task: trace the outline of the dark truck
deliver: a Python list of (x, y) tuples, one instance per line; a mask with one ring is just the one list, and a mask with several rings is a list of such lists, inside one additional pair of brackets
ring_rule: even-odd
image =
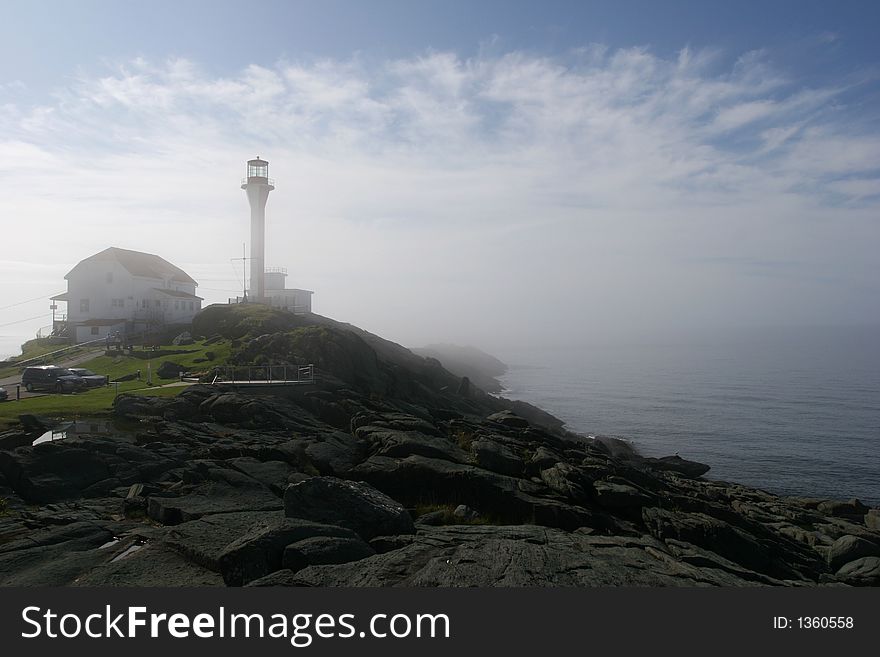
[(25, 368), (22, 374), (22, 384), (29, 393), (38, 390), (54, 392), (74, 392), (86, 389), (86, 382), (81, 378), (67, 369), (52, 365), (36, 366)]

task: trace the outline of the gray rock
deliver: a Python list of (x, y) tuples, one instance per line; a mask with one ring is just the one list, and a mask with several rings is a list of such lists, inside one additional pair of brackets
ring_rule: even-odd
[(480, 514), (469, 506), (462, 504), (456, 507), (453, 511), (453, 517), (462, 521), (472, 521), (479, 518)]
[(214, 486), (205, 486), (200, 492), (176, 497), (150, 496), (147, 503), (147, 513), (150, 518), (164, 525), (173, 525), (197, 519), (207, 515), (249, 511), (266, 511), (279, 510), (283, 508), (282, 500), (267, 490), (247, 489), (241, 490), (228, 486), (216, 485)]
[(217, 573), (189, 561), (173, 550), (156, 545), (147, 545), (126, 555), (125, 549), (115, 551), (113, 558), (89, 571), (71, 583), (75, 586), (128, 586), (151, 587), (184, 587), (224, 586), (222, 577)]
[(507, 446), (486, 438), (480, 438), (473, 441), (471, 447), (477, 464), (481, 467), (500, 474), (516, 477), (522, 475), (525, 465), (522, 459)]
[(832, 571), (836, 571), (849, 562), (865, 557), (880, 557), (880, 548), (877, 544), (856, 536), (848, 535), (838, 538), (832, 545), (828, 553), (828, 563)]
[(673, 539), (692, 544), (715, 553), (750, 570), (773, 575), (772, 569), (773, 561), (766, 548), (753, 537), (726, 522), (701, 513), (684, 513), (649, 507), (642, 510), (643, 518), (652, 535), (661, 540)]
[(294, 467), (283, 461), (276, 460), (260, 461), (252, 457), (239, 457), (241, 458), (230, 459), (227, 463), (244, 474), (259, 482), (277, 494), (282, 496), (289, 478), (294, 471)]
[(541, 471), (552, 467), (563, 460), (561, 456), (554, 451), (544, 446), (538, 446), (531, 458), (528, 464), (532, 471)]
[(435, 510), (420, 515), (415, 521), (417, 524), (429, 526), (438, 526), (446, 524), (447, 513), (442, 510)]
[(852, 586), (880, 586), (880, 558), (873, 556), (867, 556), (851, 561), (843, 566), (836, 574), (836, 579)]
[(507, 427), (519, 429), (529, 427), (529, 422), (524, 418), (514, 414), (512, 411), (505, 410), (490, 415), (486, 417), (486, 421), (497, 423)]
[(297, 541), (287, 546), (284, 550), (282, 560), (282, 567), (293, 571), (297, 571), (310, 565), (341, 564), (366, 558), (375, 554), (374, 549), (357, 536), (346, 537), (332, 536), (316, 536)]
[(467, 463), (469, 455), (457, 445), (446, 438), (414, 432), (403, 432), (378, 428), (374, 431), (365, 431), (374, 427), (365, 427), (359, 431), (359, 435), (372, 442), (377, 447), (375, 454), (382, 456), (404, 458), (411, 455), (418, 455), (433, 458), (437, 458), (459, 463)]
[(303, 453), (310, 464), (319, 474), (331, 476), (346, 476), (357, 464), (363, 460), (365, 453), (365, 443), (356, 437), (337, 431), (328, 434), (291, 441), (290, 446), (294, 449)]
[(831, 500), (822, 502), (817, 506), (817, 510), (824, 515), (838, 517), (850, 517), (854, 516), (863, 517), (870, 509), (859, 500), (854, 498), (848, 501), (839, 501)]
[(460, 525), (422, 529), (408, 545), (354, 562), (339, 565), (311, 566), (296, 573), (279, 573), (272, 585), (305, 586), (426, 586), (458, 587), (484, 586), (567, 586), (586, 587), (609, 586), (753, 586), (759, 576), (745, 572), (749, 580), (720, 568), (702, 568), (678, 560), (668, 553), (664, 545), (651, 538), (628, 538), (616, 536), (592, 536), (579, 532), (572, 533), (535, 526), (485, 526)]
[(287, 516), (347, 527), (367, 540), (377, 536), (414, 533), (415, 529), (411, 518), (404, 507), (399, 503), (368, 484), (327, 477), (314, 477), (306, 481), (288, 486), (284, 496), (284, 509)]
[(0, 469), (11, 487), (23, 498), (28, 501), (41, 503), (81, 496), (85, 489), (112, 476), (106, 457), (90, 449), (59, 443), (42, 443), (33, 447), (21, 447), (12, 452), (0, 452)]
[(871, 509), (864, 515), (864, 523), (866, 527), (872, 530), (880, 532), (880, 510), (876, 509)]
[(683, 459), (677, 455), (658, 458), (644, 458), (642, 462), (650, 468), (655, 470), (673, 472), (689, 478), (696, 478), (701, 476), (710, 470), (710, 466), (697, 462)]
[(218, 558), (219, 568), (225, 582), (230, 586), (240, 586), (282, 568), (285, 550), (287, 546), (309, 538), (319, 536), (344, 538), (354, 540), (359, 539), (353, 532), (341, 527), (312, 522), (291, 518), (285, 518), (277, 524), (264, 528), (259, 528), (235, 540), (226, 547)]
[(551, 490), (578, 504), (588, 504), (595, 493), (591, 479), (585, 476), (581, 468), (565, 463), (560, 462), (540, 472), (540, 478)]
[(402, 548), (412, 543), (414, 539), (414, 535), (397, 535), (395, 536), (382, 536), (371, 539), (369, 542), (370, 547), (377, 553), (383, 553)]
[(594, 514), (582, 507), (541, 496), (542, 487), (518, 478), (510, 477), (471, 466), (417, 456), (398, 459), (375, 456), (368, 459), (352, 471), (353, 476), (368, 482), (384, 492), (408, 504), (417, 505), (427, 498), (438, 504), (458, 505), (463, 503), (480, 509), (486, 516), (509, 522), (531, 522), (542, 525), (570, 529), (586, 526), (593, 526), (596, 521)]
[(652, 503), (652, 496), (629, 484), (613, 482), (605, 480), (593, 481), (596, 503), (608, 509), (637, 509)]
[(80, 521), (64, 525), (28, 530), (26, 535), (0, 543), (0, 586), (63, 586), (71, 584), (79, 577), (107, 560), (107, 555), (97, 548), (113, 539), (113, 532), (107, 528), (88, 521)]

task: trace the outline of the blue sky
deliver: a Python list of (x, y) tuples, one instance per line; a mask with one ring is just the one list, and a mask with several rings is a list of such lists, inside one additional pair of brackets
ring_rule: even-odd
[[(815, 2), (91, 2), (5, 3), (0, 32), (0, 217), (17, 248), (0, 253), (0, 355), (48, 322), (44, 298), (64, 289), (63, 276), (77, 261), (111, 244), (155, 252), (188, 269), (209, 302), (233, 296), (239, 284), (231, 261), (247, 237), (247, 206), (236, 181), (254, 153), (266, 157), (279, 184), (268, 205), (269, 264), (289, 267), (293, 285), (316, 289), (315, 309), (411, 344), (450, 339), (489, 346), (500, 335), (519, 345), (549, 334), (561, 342), (742, 326), (879, 322), (880, 169), (879, 3)], [(522, 307), (540, 307), (541, 321), (522, 316)]]

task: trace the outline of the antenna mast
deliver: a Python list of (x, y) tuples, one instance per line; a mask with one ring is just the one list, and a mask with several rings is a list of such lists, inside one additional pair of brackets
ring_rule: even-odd
[(230, 261), (232, 262), (236, 261), (241, 260), (243, 264), (242, 280), (243, 288), (243, 294), (242, 298), (245, 303), (247, 302), (247, 280), (246, 276), (247, 270), (246, 261), (251, 259), (246, 256), (246, 246), (243, 242), (242, 247), (243, 256), (240, 258), (231, 258)]

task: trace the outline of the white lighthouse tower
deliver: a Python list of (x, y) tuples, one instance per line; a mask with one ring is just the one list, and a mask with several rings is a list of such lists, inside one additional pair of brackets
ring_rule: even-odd
[(251, 211), (250, 298), (251, 302), (266, 302), (266, 295), (264, 274), (265, 268), (265, 208), (269, 192), (275, 189), (273, 180), (268, 177), (268, 162), (258, 158), (247, 161), (247, 177), (242, 180), (241, 188), (246, 191)]

